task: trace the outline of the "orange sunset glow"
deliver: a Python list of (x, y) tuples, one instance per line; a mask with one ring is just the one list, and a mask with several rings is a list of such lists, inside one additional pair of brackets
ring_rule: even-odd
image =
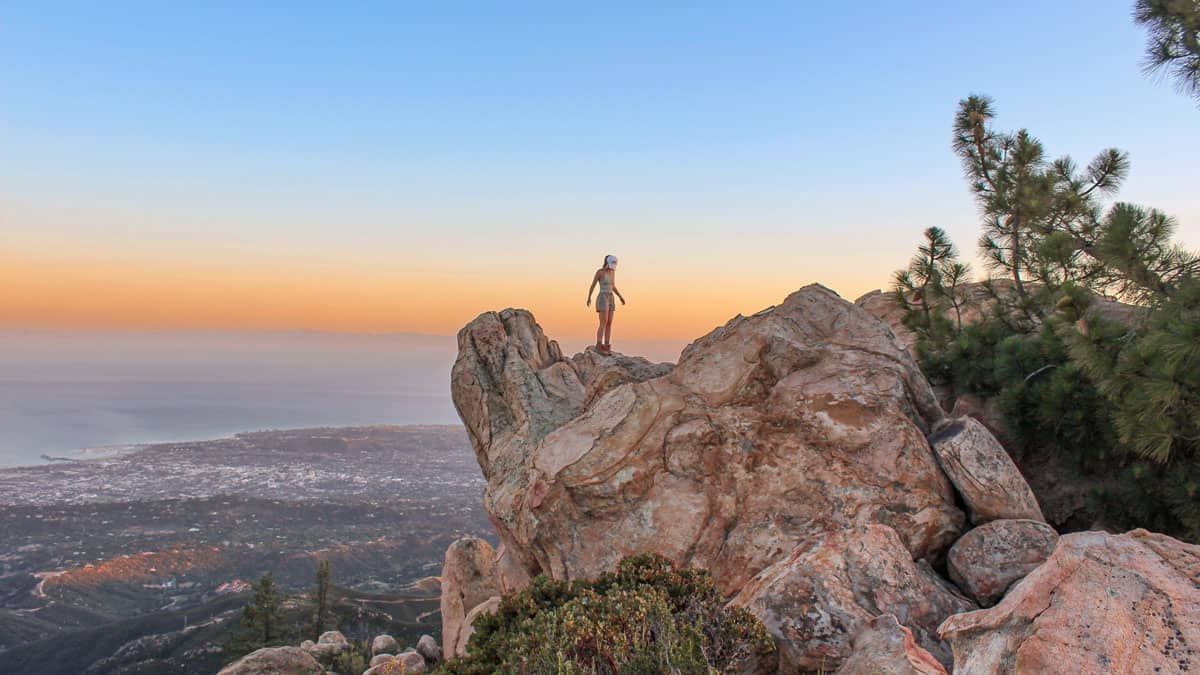
[[(353, 264), (294, 263), (278, 269), (271, 265), (131, 259), (127, 261), (98, 261), (91, 259), (0, 257), (0, 284), (9, 290), (0, 296), (0, 316), (5, 324), (67, 329), (151, 329), (322, 330), (337, 333), (402, 333), (453, 334), (478, 313), (517, 304), (533, 311), (552, 336), (577, 337), (594, 330), (594, 312), (584, 305), (591, 269), (551, 269), (540, 275), (512, 274), (512, 269), (466, 270), (355, 268)], [(655, 269), (639, 269), (634, 262), (618, 276), (618, 285), (631, 303), (618, 310), (625, 334), (642, 340), (686, 340), (701, 334), (740, 312), (748, 313), (777, 302), (790, 291), (815, 280), (807, 276), (761, 275), (706, 277), (699, 266), (694, 277), (686, 276), (686, 263), (669, 261)], [(838, 290), (852, 298), (869, 284), (846, 280)]]

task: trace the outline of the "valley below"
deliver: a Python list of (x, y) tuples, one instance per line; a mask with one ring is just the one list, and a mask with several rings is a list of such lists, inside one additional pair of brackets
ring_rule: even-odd
[[(253, 432), (210, 441), (148, 445), (119, 456), (0, 470), (0, 672), (201, 672), (219, 662), (228, 625), (249, 596), (249, 584), (269, 570), (286, 593), (305, 592), (312, 584), (318, 560), (330, 560), (344, 615), (357, 616), (364, 632), (385, 628), (399, 635), (439, 634), (438, 577), (445, 548), (459, 536), (495, 537), (479, 500), (484, 483), (463, 429), (456, 426), (374, 426)], [(302, 615), (305, 609), (292, 602), (291, 612)]]

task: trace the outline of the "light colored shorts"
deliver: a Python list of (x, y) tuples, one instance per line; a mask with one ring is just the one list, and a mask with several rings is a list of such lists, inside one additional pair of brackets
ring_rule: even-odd
[(616, 305), (614, 295), (611, 291), (606, 293), (600, 293), (597, 297), (595, 308), (597, 312), (615, 311)]

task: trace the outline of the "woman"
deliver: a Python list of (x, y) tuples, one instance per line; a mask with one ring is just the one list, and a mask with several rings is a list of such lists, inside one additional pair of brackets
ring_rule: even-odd
[(596, 346), (597, 351), (602, 354), (611, 354), (611, 329), (615, 308), (614, 293), (624, 306), (625, 300), (615, 285), (615, 271), (617, 264), (617, 258), (612, 255), (607, 255), (604, 260), (603, 266), (595, 273), (588, 294), (587, 305), (591, 306), (593, 291), (598, 283), (600, 290), (596, 300), (596, 307), (599, 323), (597, 331)]

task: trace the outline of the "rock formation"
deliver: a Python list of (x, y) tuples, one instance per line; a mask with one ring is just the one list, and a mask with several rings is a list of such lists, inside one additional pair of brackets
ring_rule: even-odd
[(1040, 673), (1069, 671), (1082, 675), (1116, 673), (1162, 673), (1190, 671), (1200, 666), (1200, 547), (1165, 536), (1138, 529), (1119, 536), (1096, 531), (1063, 535), (1049, 559), (1019, 582), (999, 604), (989, 609), (952, 616), (940, 628), (941, 635), (952, 644), (956, 671), (967, 673)]
[[(488, 483), (483, 501), (505, 548), (524, 572), (566, 579), (592, 577), (632, 554), (653, 550), (681, 564), (707, 567), (723, 591), (732, 597), (761, 572), (835, 536), (873, 524), (884, 525), (901, 550), (888, 552), (888, 560), (941, 559), (966, 520), (925, 436), (944, 418), (923, 375), (896, 337), (873, 316), (818, 285), (791, 294), (782, 304), (749, 317), (738, 317), (687, 347), (676, 367), (615, 355), (607, 358), (590, 351), (568, 360), (523, 309), (483, 314), (458, 333), (460, 353), (452, 372), (452, 393)], [(445, 653), (457, 653), (458, 610), (445, 614)], [(929, 615), (919, 632), (927, 636), (944, 616)], [(839, 650), (846, 645), (856, 625), (838, 628)], [(968, 606), (934, 602), (932, 612)]]

